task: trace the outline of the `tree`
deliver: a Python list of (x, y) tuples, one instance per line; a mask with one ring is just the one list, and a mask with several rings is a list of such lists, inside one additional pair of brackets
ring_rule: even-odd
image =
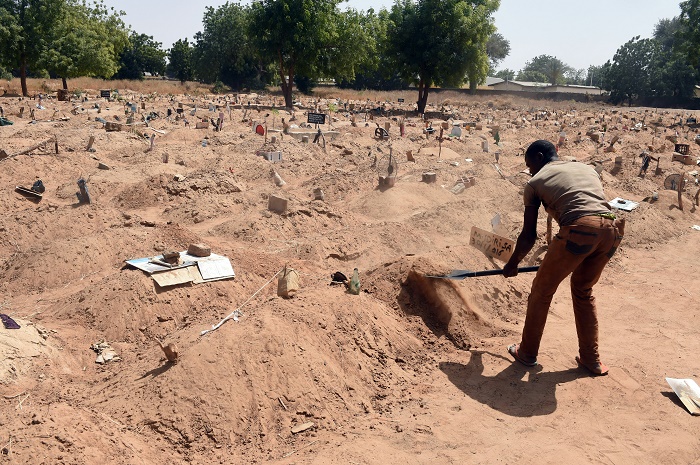
[(129, 37), (128, 45), (123, 50), (120, 57), (120, 67), (115, 77), (118, 79), (132, 79), (139, 80), (143, 79), (146, 72), (156, 75), (164, 74), (166, 66), (165, 58), (167, 54), (162, 48), (162, 44), (154, 40), (152, 36), (137, 33), (132, 31)]
[(651, 95), (652, 83), (651, 72), (658, 53), (658, 43), (652, 39), (641, 39), (636, 36), (619, 48), (615, 54), (612, 62), (607, 73), (608, 82), (611, 92), (611, 101), (616, 104), (626, 100), (630, 106), (635, 98), (643, 97)]
[(68, 0), (66, 7), (62, 9), (61, 16), (56, 19), (52, 34), (48, 41), (48, 48), (37, 62), (52, 74), (61, 77), (64, 89), (68, 88), (67, 79), (82, 76), (95, 76), (109, 79), (117, 72), (119, 65), (119, 55), (128, 42), (128, 35), (121, 19), (122, 13), (107, 9), (102, 3), (89, 4), (75, 0)]
[(29, 68), (36, 67), (43, 53), (47, 48), (47, 38), (53, 37), (53, 30), (56, 25), (55, 18), (60, 17), (65, 6), (65, 0), (0, 0), (0, 58), (4, 64), (11, 68), (19, 68), (22, 91), (23, 96), (28, 96), (26, 80)]
[[(565, 75), (573, 69), (555, 57), (547, 55), (540, 55), (527, 62), (525, 66), (518, 76), (518, 80), (540, 82), (548, 82), (552, 85), (561, 84), (565, 84)], [(546, 77), (543, 81), (541, 76)]]
[(546, 75), (539, 71), (531, 70), (527, 70), (523, 69), (518, 73), (517, 78), (518, 81), (531, 82), (545, 83), (549, 80)]
[(353, 47), (353, 39), (346, 34), (344, 28), (350, 26), (353, 31), (360, 31), (351, 21), (354, 13), (343, 16), (338, 9), (338, 5), (343, 0), (264, 0), (253, 3), (249, 33), (261, 54), (275, 62), (280, 79), (280, 86), (285, 99), (285, 106), (292, 107), (292, 90), (295, 74), (311, 79), (322, 77), (353, 78), (356, 66), (362, 58), (362, 53)]
[(486, 44), (486, 52), (490, 61), (490, 73), (495, 72), (501, 61), (509, 55), (510, 51), (510, 42), (504, 38), (502, 34), (495, 32), (489, 38)]
[(653, 38), (658, 41), (663, 51), (668, 52), (672, 50), (677, 42), (676, 37), (678, 34), (681, 27), (680, 19), (677, 17), (670, 19), (662, 19), (654, 26)]
[(586, 81), (586, 69), (579, 69), (571, 68), (564, 74), (566, 85), (585, 85)]
[(603, 66), (598, 66), (590, 65), (586, 72), (585, 84), (591, 86), (603, 87)]
[(174, 43), (172, 48), (168, 52), (168, 64), (166, 71), (169, 75), (177, 78), (183, 83), (189, 80), (192, 80), (194, 76), (194, 72), (192, 64), (192, 47), (189, 43), (187, 37), (184, 40), (180, 39)]
[[(393, 69), (386, 53), (387, 35), (389, 24), (389, 14), (386, 9), (382, 9), (377, 13), (371, 8), (363, 15), (358, 13), (357, 22), (363, 33), (363, 50), (360, 62), (356, 66), (354, 79), (350, 81), (336, 77), (337, 85), (341, 88), (352, 88), (358, 90), (370, 89), (377, 90), (393, 90), (404, 89), (408, 87), (408, 83)], [(355, 43), (351, 39), (349, 43)]]
[(486, 43), (489, 36), (495, 31), (492, 15), (500, 4), (500, 0), (481, 0), (477, 1), (455, 0), (418, 0), (417, 3), (411, 0), (397, 0), (391, 9), (387, 52), (394, 66), (402, 77), (413, 82), (418, 88), (418, 111), (422, 113), (425, 109), (430, 88), (434, 85), (441, 86), (460, 86), (468, 74), (471, 81), (477, 83), (484, 78), (488, 70), (488, 57), (486, 53)]
[(511, 81), (515, 79), (516, 74), (513, 70), (506, 68), (495, 73), (495, 77), (505, 80), (509, 80)]
[(271, 60), (267, 57), (258, 53), (253, 47), (248, 32), (250, 28), (251, 8), (240, 4), (228, 2), (218, 8), (206, 7), (203, 19), (203, 30), (195, 35), (192, 56), (194, 71), (197, 78), (207, 83), (212, 83), (220, 81), (233, 88), (239, 89), (245, 86), (254, 87), (259, 87), (269, 82), (268, 64)]
[(680, 3), (681, 13), (678, 18), (679, 24), (679, 28), (675, 37), (677, 41), (676, 50), (687, 57), (688, 63), (696, 69), (696, 79), (700, 79), (700, 0), (688, 0)]

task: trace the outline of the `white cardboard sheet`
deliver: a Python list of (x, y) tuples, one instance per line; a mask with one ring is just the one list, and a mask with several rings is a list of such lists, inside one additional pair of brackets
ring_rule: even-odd
[(692, 415), (700, 415), (700, 388), (694, 380), (690, 379), (682, 379), (666, 378), (667, 382), (684, 405)]

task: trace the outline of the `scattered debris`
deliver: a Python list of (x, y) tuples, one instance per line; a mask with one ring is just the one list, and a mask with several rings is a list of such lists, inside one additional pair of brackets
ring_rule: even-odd
[(609, 205), (613, 208), (619, 209), (625, 211), (632, 212), (638, 205), (639, 203), (628, 200), (623, 199), (618, 197), (608, 202)]
[(20, 325), (13, 319), (8, 315), (4, 314), (0, 314), (0, 322), (1, 320), (5, 329), (20, 329)]
[(308, 430), (314, 427), (316, 425), (312, 422), (306, 422), (292, 427), (291, 431), (293, 434), (297, 434)]
[(95, 363), (102, 364), (112, 361), (120, 361), (121, 359), (117, 353), (108, 343), (102, 340), (89, 347), (98, 354), (96, 358)]

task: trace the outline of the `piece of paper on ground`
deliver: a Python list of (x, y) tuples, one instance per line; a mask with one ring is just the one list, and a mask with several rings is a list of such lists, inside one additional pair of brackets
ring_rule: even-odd
[(666, 378), (667, 382), (684, 405), (692, 415), (700, 415), (700, 388), (694, 380), (690, 379), (682, 379)]

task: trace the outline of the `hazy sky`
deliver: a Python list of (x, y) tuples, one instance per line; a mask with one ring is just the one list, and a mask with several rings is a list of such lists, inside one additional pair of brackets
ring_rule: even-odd
[[(511, 43), (511, 53), (499, 67), (518, 71), (533, 57), (544, 54), (553, 55), (574, 68), (586, 68), (590, 65), (600, 65), (612, 58), (616, 50), (634, 36), (650, 37), (659, 19), (675, 17), (680, 13), (679, 0), (600, 0), (574, 1), (552, 0), (501, 0), (501, 6), (495, 15), (495, 23), (500, 33)], [(190, 39), (203, 27), (201, 23), (205, 6), (219, 7), (226, 0), (105, 0), (106, 4), (126, 12), (125, 22), (138, 32), (151, 35), (167, 49), (177, 40), (186, 37)], [(362, 10), (372, 8), (390, 7), (394, 0), (347, 0), (346, 6)]]

